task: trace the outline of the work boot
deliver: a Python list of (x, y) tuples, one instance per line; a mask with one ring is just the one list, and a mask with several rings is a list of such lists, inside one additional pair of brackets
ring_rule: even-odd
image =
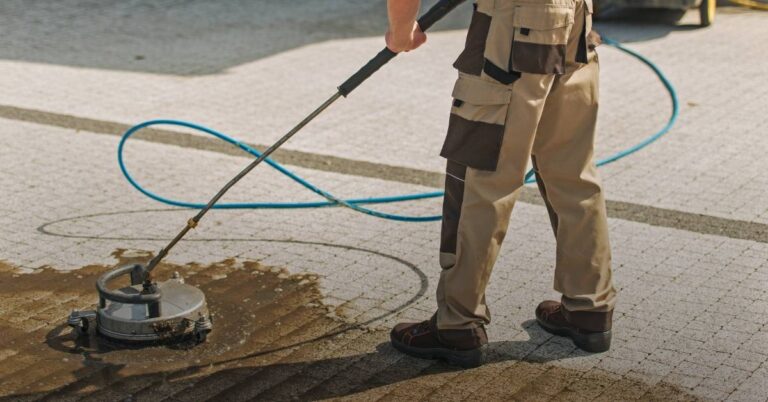
[(571, 338), (577, 347), (588, 352), (598, 353), (609, 350), (611, 341), (611, 329), (613, 312), (568, 311), (560, 302), (552, 301), (544, 301), (536, 308), (536, 316), (538, 324), (545, 330), (553, 334)]
[(400, 323), (393, 328), (390, 334), (392, 344), (394, 348), (410, 356), (426, 359), (440, 359), (452, 364), (467, 368), (477, 367), (482, 365), (484, 350), (488, 342), (487, 334), (483, 326), (471, 329), (453, 330), (438, 330), (436, 324), (436, 317), (434, 316), (429, 320), (418, 323)]

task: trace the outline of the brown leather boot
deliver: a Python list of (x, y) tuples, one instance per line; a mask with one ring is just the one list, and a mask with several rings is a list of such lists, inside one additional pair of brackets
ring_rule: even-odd
[(488, 342), (487, 334), (483, 326), (471, 329), (453, 330), (438, 330), (436, 324), (436, 318), (434, 315), (430, 320), (419, 323), (400, 323), (393, 328), (390, 335), (392, 344), (394, 348), (410, 356), (426, 359), (439, 359), (466, 368), (477, 367), (482, 365), (485, 346)]
[(544, 301), (536, 308), (536, 316), (538, 324), (545, 330), (553, 334), (571, 338), (577, 347), (588, 352), (598, 353), (609, 350), (611, 341), (611, 329), (613, 312), (568, 311), (560, 302), (552, 301)]

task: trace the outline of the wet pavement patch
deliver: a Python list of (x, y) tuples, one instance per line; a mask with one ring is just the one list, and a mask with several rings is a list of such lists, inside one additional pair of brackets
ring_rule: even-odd
[[(438, 362), (416, 360), (398, 354), (389, 347), (386, 332), (366, 330), (332, 317), (328, 308), (324, 306), (315, 275), (291, 275), (284, 270), (266, 267), (254, 262), (227, 260), (215, 264), (159, 265), (155, 277), (162, 281), (178, 271), (187, 282), (204, 290), (215, 324), (207, 342), (193, 347), (184, 344), (141, 347), (114, 342), (91, 333), (78, 339), (64, 322), (71, 309), (93, 309), (97, 300), (94, 284), (99, 275), (115, 267), (93, 265), (67, 273), (45, 268), (34, 274), (23, 274), (0, 261), (0, 400), (204, 400), (208, 399), (247, 400), (309, 400), (346, 397), (353, 399), (431, 399), (448, 400), (471, 399), (523, 399), (587, 400), (599, 396), (612, 400), (642, 397), (646, 400), (689, 400), (696, 399), (672, 385), (661, 383), (653, 385), (593, 369), (586, 372), (558, 367), (549, 363), (559, 356), (531, 359), (525, 342), (499, 342), (491, 345), (490, 363), (479, 369), (460, 371)], [(120, 250), (114, 254), (120, 265), (147, 261), (149, 253)]]
[[(181, 266), (162, 264), (155, 272), (155, 279), (164, 280), (178, 271), (188, 284), (199, 287), (206, 294), (214, 322), (214, 329), (206, 343), (192, 347), (188, 344), (141, 347), (110, 341), (90, 331), (89, 336), (77, 338), (65, 324), (70, 309), (93, 309), (97, 300), (94, 284), (96, 277), (114, 267), (90, 266), (66, 274), (46, 268), (35, 274), (19, 274), (7, 266), (0, 266), (0, 377), (0, 395), (32, 394), (51, 391), (76, 394), (105, 393), (97, 399), (111, 399), (126, 392), (124, 380), (144, 376), (136, 387), (149, 386), (156, 380), (162, 382), (168, 377), (193, 376), (202, 372), (213, 372), (240, 365), (245, 361), (258, 362), (258, 354), (311, 339), (345, 325), (326, 317), (327, 311), (321, 303), (315, 277), (311, 275), (290, 275), (283, 270), (264, 267), (254, 262), (237, 263), (233, 259), (206, 266), (192, 264)], [(121, 250), (115, 254), (120, 265), (146, 261), (149, 255), (139, 252), (128, 253)], [(112, 393), (110, 385), (121, 383)], [(132, 393), (141, 389), (130, 388)]]

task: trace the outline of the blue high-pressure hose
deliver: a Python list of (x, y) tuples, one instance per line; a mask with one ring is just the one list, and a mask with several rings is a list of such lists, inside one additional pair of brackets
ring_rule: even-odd
[[(262, 209), (315, 208), (335, 206), (344, 206), (365, 214), (385, 219), (409, 222), (441, 221), (441, 215), (427, 216), (408, 216), (381, 212), (361, 206), (364, 205), (403, 202), (431, 198), (442, 197), (445, 193), (441, 191), (369, 198), (340, 199), (318, 187), (268, 157), (265, 162), (275, 169), (311, 191), (325, 198), (328, 201), (308, 202), (280, 203), (252, 202), (248, 203), (222, 203), (214, 205), (214, 209)], [(123, 174), (133, 187), (148, 197), (162, 203), (174, 206), (196, 209), (203, 209), (207, 204), (173, 200), (159, 195), (141, 186), (130, 174), (125, 165), (123, 154), (126, 141), (137, 132), (150, 126), (163, 125), (181, 126), (205, 133), (227, 142), (258, 158), (261, 154), (259, 151), (238, 140), (212, 129), (191, 122), (176, 120), (151, 120), (131, 127), (121, 138), (118, 148), (118, 163)], [(635, 145), (598, 161), (596, 166), (602, 166), (617, 161), (646, 147), (668, 133), (679, 117), (679, 102), (676, 90), (669, 80), (657, 65), (644, 56), (610, 39), (603, 38), (603, 42), (633, 56), (652, 69), (667, 90), (672, 101), (672, 113), (667, 123), (662, 129)], [(525, 183), (535, 183), (534, 171), (530, 170), (525, 177)]]

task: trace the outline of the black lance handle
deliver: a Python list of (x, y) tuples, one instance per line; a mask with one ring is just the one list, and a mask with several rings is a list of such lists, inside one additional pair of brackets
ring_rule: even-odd
[[(386, 47), (338, 88), (340, 94), (346, 97), (356, 88), (397, 55), (397, 54)], [(431, 26), (449, 13), (466, 0), (440, 0), (417, 21), (422, 31), (426, 32)]]
[(422, 31), (425, 32), (432, 27), (432, 26), (465, 1), (466, 0), (441, 0), (436, 4), (420, 18), (419, 17), (418, 23)]

